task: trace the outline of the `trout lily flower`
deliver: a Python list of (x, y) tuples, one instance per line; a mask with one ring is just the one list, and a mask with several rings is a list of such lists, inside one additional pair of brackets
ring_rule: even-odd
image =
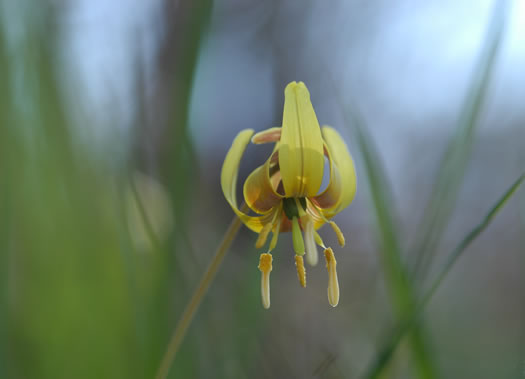
[[(272, 254), (280, 232), (291, 231), (297, 272), (301, 286), (306, 287), (306, 277), (303, 256), (310, 265), (315, 266), (318, 261), (317, 245), (323, 248), (328, 272), (328, 301), (334, 308), (339, 302), (339, 287), (333, 250), (325, 245), (317, 232), (324, 224), (329, 224), (334, 230), (340, 245), (344, 246), (345, 240), (341, 230), (331, 219), (352, 202), (356, 189), (356, 177), (353, 161), (342, 138), (333, 128), (325, 126), (321, 129), (312, 105), (309, 92), (303, 82), (292, 82), (286, 86), (282, 127), (274, 127), (255, 134), (252, 129), (243, 130), (236, 136), (223, 164), (221, 175), (221, 185), (225, 197), (235, 213), (248, 228), (259, 234), (256, 244), (257, 249), (264, 247), (271, 231), (272, 235), (267, 252), (261, 254), (258, 268), (262, 272), (261, 284), (262, 302), (265, 309), (270, 307), (270, 287), (269, 278), (272, 267)], [(243, 189), (245, 203), (255, 215), (246, 213), (238, 207), (236, 197), (236, 185), (240, 161), (250, 140), (253, 144), (275, 143), (273, 151), (264, 164), (254, 170), (246, 179)], [(327, 187), (321, 190), (326, 157), (329, 180)]]

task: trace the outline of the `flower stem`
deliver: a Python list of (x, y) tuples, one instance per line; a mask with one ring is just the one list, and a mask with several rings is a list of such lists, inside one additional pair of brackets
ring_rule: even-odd
[(167, 378), (169, 371), (194, 316), (210, 286), (226, 254), (242, 224), (239, 218), (235, 217), (230, 224), (207, 269), (203, 275), (198, 286), (194, 292), (174, 330), (157, 372), (156, 379), (163, 379)]

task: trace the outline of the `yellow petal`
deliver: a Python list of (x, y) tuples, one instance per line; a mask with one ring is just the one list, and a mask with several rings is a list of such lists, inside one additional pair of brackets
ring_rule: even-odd
[[(356, 177), (354, 165), (352, 158), (342, 138), (336, 130), (325, 125), (322, 130), (323, 136), (327, 146), (332, 163), (336, 167), (338, 175), (332, 184), (332, 178), (328, 187), (335, 186), (341, 186), (341, 190), (339, 198), (330, 208), (321, 210), (326, 218), (332, 217), (350, 204), (355, 196), (356, 188)], [(327, 188), (326, 192), (332, 191)]]
[(243, 191), (244, 197), (247, 204), (253, 211), (262, 214), (269, 211), (280, 202), (283, 196), (277, 193), (274, 188), (279, 183), (272, 183), (272, 178), (270, 178), (270, 168), (272, 164), (272, 157), (270, 157), (265, 164), (257, 168), (249, 175), (244, 184)]
[(322, 183), (324, 160), (322, 135), (316, 115), (310, 100), (310, 95), (304, 83), (291, 82), (285, 89), (285, 97), (283, 117), (283, 123), (279, 151), (279, 163), (286, 197), (296, 197), (315, 196), (318, 192)]
[(257, 144), (274, 143), (280, 140), (281, 134), (281, 127), (274, 127), (262, 131), (257, 133), (252, 137), (251, 141), (253, 144)]
[(240, 132), (234, 140), (231, 147), (226, 156), (221, 173), (221, 186), (225, 197), (233, 210), (245, 225), (252, 230), (256, 232), (260, 232), (265, 224), (270, 221), (272, 216), (271, 212), (262, 216), (250, 216), (239, 210), (237, 205), (236, 196), (236, 188), (238, 172), (240, 161), (248, 143), (249, 143), (254, 131), (249, 129)]
[(342, 196), (342, 188), (343, 182), (338, 168), (333, 160), (329, 149), (327, 145), (325, 145), (325, 153), (328, 159), (330, 171), (329, 183), (324, 191), (320, 194), (312, 198), (320, 209), (334, 209), (338, 204)]

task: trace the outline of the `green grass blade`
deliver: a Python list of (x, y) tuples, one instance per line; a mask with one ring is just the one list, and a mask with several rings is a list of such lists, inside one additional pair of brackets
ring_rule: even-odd
[[(345, 113), (346, 123), (353, 126), (364, 164), (377, 225), (379, 238), (381, 244), (380, 249), (382, 265), (387, 284), (397, 317), (402, 319), (412, 312), (416, 295), (402, 261), (401, 247), (396, 229), (393, 202), (384, 170), (379, 160), (379, 155), (376, 151), (372, 141), (356, 112), (352, 111)], [(434, 365), (430, 356), (422, 328), (416, 326), (410, 337), (410, 346), (412, 351), (417, 373), (420, 378), (436, 378)], [(353, 120), (348, 118), (353, 114)]]
[[(0, 178), (0, 286), (0, 377), (9, 377), (8, 368), (9, 368), (8, 355), (8, 306), (8, 273), (9, 255), (8, 255), (10, 228), (9, 199), (8, 186)], [(7, 141), (9, 136), (8, 129), (4, 126), (8, 124), (9, 114), (9, 107), (8, 88), (7, 84), (9, 79), (4, 40), (0, 29), (0, 177), (4, 178), (8, 177), (8, 173), (7, 156), (8, 158), (7, 146), (4, 147), (1, 141)]]
[(442, 236), (449, 218), (452, 213), (471, 153), (473, 142), (485, 101), (498, 54), (502, 43), (508, 12), (508, 0), (496, 2), (491, 22), (485, 41), (485, 46), (480, 56), (470, 87), (469, 91), (462, 109), (455, 134), (449, 142), (438, 172), (429, 200), (424, 212), (413, 251), (410, 256), (415, 256), (413, 270), (419, 277), (423, 277), (431, 263), (433, 254)]
[[(188, 240), (188, 206), (192, 201), (194, 178), (197, 171), (197, 161), (189, 131), (189, 115), (195, 74), (201, 48), (211, 17), (213, 6), (213, 0), (197, 1), (165, 2), (165, 38), (160, 52), (162, 56), (159, 60), (158, 71), (161, 75), (156, 79), (167, 84), (159, 87), (159, 100), (170, 99), (169, 105), (160, 108), (163, 115), (162, 124), (165, 143), (160, 146), (159, 165), (160, 181), (165, 184), (172, 200), (175, 232), (168, 244), (174, 246), (166, 261), (166, 276), (163, 285), (165, 292), (165, 301), (173, 301), (172, 309), (182, 310), (185, 302), (184, 292), (190, 289), (182, 274), (184, 267), (178, 264), (181, 260), (187, 262), (194, 258), (188, 254), (191, 244)], [(190, 339), (174, 364), (174, 371), (179, 376), (190, 377), (195, 376), (200, 363), (197, 348)], [(170, 312), (170, 319), (159, 341), (160, 349), (154, 352), (156, 362), (151, 368), (155, 373), (166, 345), (169, 341), (172, 322), (178, 316)]]
[(398, 326), (390, 336), (382, 349), (365, 374), (364, 378), (370, 379), (379, 377), (388, 363), (391, 359), (397, 347), (405, 334), (418, 325), (418, 321), (427, 305), (451, 269), (467, 248), (489, 225), (492, 220), (514, 194), (525, 179), (525, 173), (519, 177), (490, 210), (480, 223), (471, 230), (456, 247), (450, 255), (429, 289), (419, 302), (411, 315), (400, 322)]
[[(525, 270), (525, 191), (523, 191), (520, 197), (519, 208), (519, 212), (520, 226), (521, 236), (519, 240), (521, 248), (521, 266), (522, 274), (520, 278), (520, 284), (522, 289), (525, 288), (525, 275), (523, 275), (523, 270)], [(518, 351), (518, 355), (520, 358), (516, 363), (516, 365), (513, 378), (518, 378), (523, 379), (525, 376), (524, 366), (523, 362), (525, 362), (525, 328), (522, 328), (521, 333), (520, 332), (521, 337)], [(522, 290), (520, 300), (521, 298), (521, 304), (525, 304), (525, 292)], [(525, 158), (525, 153), (521, 156)], [(525, 163), (525, 159), (521, 160)]]
[(188, 1), (182, 2), (174, 14), (179, 18), (168, 23), (169, 27), (168, 34), (171, 39), (166, 41), (167, 46), (165, 49), (168, 56), (166, 60), (176, 68), (170, 70), (171, 75), (165, 77), (169, 82), (173, 103), (168, 109), (168, 129), (165, 137), (169, 142), (169, 149), (165, 152), (167, 159), (163, 159), (162, 174), (166, 181), (174, 204), (177, 225), (184, 228), (186, 216), (188, 200), (192, 195), (190, 183), (196, 170), (197, 161), (189, 132), (189, 115), (195, 74), (200, 51), (203, 42), (210, 22), (213, 5), (213, 0), (203, 0), (195, 2)]

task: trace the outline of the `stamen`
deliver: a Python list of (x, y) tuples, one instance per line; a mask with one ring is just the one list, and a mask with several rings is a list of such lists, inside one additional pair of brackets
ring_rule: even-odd
[(302, 287), (306, 287), (306, 276), (304, 264), (303, 257), (298, 255), (295, 255), (295, 262), (297, 270), (299, 281)]
[(260, 261), (258, 267), (262, 274), (261, 281), (261, 287), (262, 303), (264, 308), (267, 309), (270, 307), (270, 273), (272, 270), (272, 255), (268, 253), (264, 253), (260, 255)]
[(305, 254), (305, 250), (304, 243), (302, 235), (297, 217), (293, 217), (292, 224), (292, 233), (293, 247), (296, 254), (301, 256)]
[(345, 244), (345, 239), (343, 234), (340, 229), (334, 221), (331, 221), (327, 219), (319, 208), (314, 202), (310, 202), (313, 206), (318, 212), (318, 214), (324, 222), (329, 223), (332, 228), (336, 234), (337, 236), (338, 242), (342, 248)]
[(298, 214), (299, 217), (301, 218), (306, 215), (305, 211), (306, 207), (306, 199), (304, 198), (294, 198), (295, 204), (297, 208)]
[(277, 243), (280, 230), (281, 221), (280, 218), (277, 222), (273, 231), (273, 234), (271, 242), (270, 241), (269, 251), (272, 251), (275, 247)]
[(306, 251), (306, 259), (309, 265), (313, 266), (317, 265), (318, 261), (318, 253), (316, 245), (314, 233), (315, 233), (313, 220), (308, 216), (306, 219), (305, 233)]
[(332, 228), (336, 234), (337, 236), (338, 242), (342, 248), (345, 244), (345, 238), (343, 234), (340, 229), (334, 221), (329, 221), (329, 223)]
[(328, 288), (328, 298), (330, 305), (334, 307), (337, 306), (339, 299), (339, 287), (336, 269), (336, 262), (334, 254), (331, 248), (327, 248), (324, 252), (326, 261), (326, 265), (328, 272), (329, 277)]
[(272, 225), (271, 223), (267, 223), (260, 232), (255, 245), (256, 248), (259, 249), (265, 244), (270, 231), (271, 231), (272, 227)]
[(326, 248), (322, 239), (320, 235), (314, 229), (314, 235), (315, 241), (317, 244), (325, 249)]

